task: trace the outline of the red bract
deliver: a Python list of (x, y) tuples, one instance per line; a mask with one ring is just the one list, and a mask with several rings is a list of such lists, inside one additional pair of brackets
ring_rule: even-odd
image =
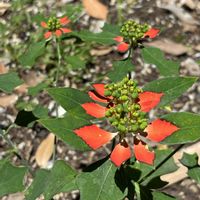
[[(117, 36), (114, 38), (113, 39), (120, 44), (117, 45), (117, 51), (121, 52), (122, 53), (126, 52), (129, 49), (130, 45), (130, 44), (124, 41), (124, 37), (120, 36)], [(140, 39), (147, 37), (151, 38), (152, 39), (156, 37), (160, 31), (159, 29), (151, 28), (145, 33), (144, 33), (143, 37)]]
[(67, 17), (63, 17), (58, 19), (54, 17), (50, 18), (49, 19), (47, 22), (47, 23), (43, 21), (41, 22), (41, 26), (49, 30), (44, 34), (44, 38), (47, 39), (48, 39), (54, 35), (58, 37), (59, 37), (64, 33), (69, 33), (73, 30), (63, 27), (63, 26), (67, 25), (70, 21)]
[[(96, 125), (88, 125), (90, 126), (85, 126), (73, 131), (86, 142), (91, 148), (96, 149), (109, 142), (119, 133), (112, 133), (104, 130), (100, 128)], [(104, 84), (94, 84), (93, 86), (95, 90), (88, 93), (91, 98), (96, 101), (107, 104), (104, 106), (97, 104), (99, 103), (90, 102), (82, 104), (82, 106), (88, 114), (94, 117), (98, 118), (105, 117), (105, 113), (109, 106), (116, 106), (112, 102), (113, 96), (108, 97), (104, 95), (105, 89)], [(172, 134), (179, 129), (179, 128), (167, 121), (160, 119), (156, 119), (147, 126), (144, 130), (145, 134), (141, 135), (154, 142), (159, 142), (163, 140)], [(155, 158), (154, 152), (149, 150), (147, 144), (143, 141), (141, 141), (140, 133), (136, 133), (133, 137), (134, 137), (134, 145), (133, 147), (135, 158), (139, 161), (152, 165)], [(126, 143), (125, 137), (120, 136), (120, 141), (115, 147), (110, 156), (110, 158), (115, 165), (119, 166), (131, 157), (131, 150), (130, 146)], [(144, 92), (140, 92), (138, 98), (138, 103), (142, 112), (148, 112), (156, 106), (157, 106), (161, 99), (164, 93), (158, 93), (146, 91)]]

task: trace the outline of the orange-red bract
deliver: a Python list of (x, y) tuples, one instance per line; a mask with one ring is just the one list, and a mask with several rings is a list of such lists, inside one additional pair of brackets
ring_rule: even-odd
[(115, 165), (119, 167), (120, 166), (122, 166), (120, 165), (131, 157), (131, 152), (130, 148), (124, 139), (121, 143), (117, 144), (112, 152), (110, 157), (112, 161)]
[(139, 103), (141, 107), (141, 111), (145, 112), (149, 112), (150, 110), (156, 106), (157, 106), (160, 101), (160, 100), (163, 95), (163, 93), (147, 92), (143, 92), (139, 94), (139, 100), (138, 104)]
[(88, 114), (92, 116), (97, 118), (101, 118), (105, 116), (106, 108), (96, 103), (91, 102), (89, 103), (85, 103), (81, 105), (85, 110), (87, 113)]
[(134, 145), (133, 147), (135, 156), (138, 161), (143, 162), (147, 164), (152, 165), (155, 158), (155, 153), (148, 150), (148, 146), (145, 144), (144, 144), (140, 141), (136, 141), (135, 143), (134, 141)]
[(116, 134), (111, 133), (103, 130), (98, 127), (99, 126), (93, 125), (89, 125), (91, 126), (85, 126), (79, 129), (74, 130), (74, 132), (84, 140), (91, 148), (96, 149), (109, 142)]
[(179, 130), (179, 128), (169, 122), (168, 122), (164, 120), (159, 119), (155, 120), (150, 124), (146, 127), (145, 132), (146, 132), (149, 134), (145, 137), (153, 141), (158, 142), (162, 141), (163, 140), (167, 137), (174, 133), (175, 131)]
[(118, 51), (124, 53), (122, 52), (126, 52), (129, 48), (129, 44), (124, 42), (121, 43), (117, 45), (117, 49)]
[(144, 37), (148, 37), (152, 39), (156, 37), (160, 31), (159, 29), (152, 28), (148, 30), (144, 35)]

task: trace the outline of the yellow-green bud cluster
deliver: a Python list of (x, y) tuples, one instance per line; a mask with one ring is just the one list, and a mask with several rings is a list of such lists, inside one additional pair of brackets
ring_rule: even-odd
[(50, 17), (47, 23), (48, 28), (50, 31), (54, 31), (60, 28), (61, 28), (61, 24), (57, 18), (55, 17)]
[(138, 96), (141, 91), (142, 93), (142, 90), (138, 87), (137, 86), (137, 82), (133, 80), (131, 80), (126, 77), (120, 82), (116, 83), (112, 83), (105, 86), (106, 90), (105, 91), (105, 96), (112, 96), (113, 98), (111, 103), (109, 104), (111, 105), (106, 112), (106, 116), (112, 125), (116, 127), (117, 130), (124, 134), (124, 133), (142, 131), (147, 127), (147, 119), (145, 118), (146, 114), (146, 113), (142, 112), (141, 109), (140, 105), (138, 103)]
[(120, 31), (122, 35), (125, 39), (130, 40), (134, 43), (135, 43), (144, 36), (144, 32), (145, 33), (148, 31), (149, 27), (147, 24), (140, 24), (136, 22), (133, 20), (129, 20), (125, 22), (122, 26)]

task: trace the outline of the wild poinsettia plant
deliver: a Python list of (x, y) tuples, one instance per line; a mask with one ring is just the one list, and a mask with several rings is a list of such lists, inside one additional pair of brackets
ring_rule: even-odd
[(98, 118), (106, 117), (111, 125), (115, 127), (116, 131), (115, 133), (108, 132), (100, 128), (96, 125), (85, 126), (73, 131), (84, 140), (88, 145), (94, 149), (96, 149), (107, 143), (115, 137), (118, 136), (118, 143), (113, 150), (110, 156), (111, 160), (116, 166), (120, 166), (125, 161), (131, 157), (131, 149), (126, 140), (127, 134), (131, 134), (133, 138), (133, 149), (135, 158), (139, 161), (152, 165), (155, 158), (155, 154), (153, 151), (149, 151), (147, 146), (148, 140), (159, 142), (172, 134), (180, 128), (165, 120), (157, 119), (148, 124), (148, 119), (146, 115), (149, 111), (159, 104), (160, 100), (164, 94), (147, 91), (143, 92), (141, 88), (138, 87), (135, 81), (126, 77), (121, 81), (117, 83), (105, 85), (106, 84), (93, 84), (95, 91), (90, 91), (89, 96), (94, 100), (104, 104), (104, 106), (91, 102), (82, 104), (83, 107), (89, 115)]
[(114, 38), (115, 41), (119, 43), (117, 46), (117, 50), (120, 52), (125, 52), (130, 48), (137, 46), (140, 42), (141, 44), (143, 40), (148, 37), (151, 38), (151, 39), (156, 37), (160, 31), (159, 29), (154, 28), (150, 28), (149, 25), (145, 24), (140, 24), (136, 22), (133, 20), (127, 20), (122, 26), (120, 30), (121, 35)]
[[(94, 33), (88, 30), (78, 30), (85, 26), (77, 21), (82, 14), (82, 6), (76, 7), (73, 3), (67, 11), (60, 12), (64, 17), (51, 17), (41, 22), (41, 15), (35, 18), (41, 28), (34, 30), (43, 33), (41, 26), (47, 31), (43, 34), (34, 34), (32, 43), (19, 59), (20, 66), (20, 74), (28, 74), (31, 67), (31, 72), (39, 71), (47, 78), (35, 86), (28, 88), (28, 93), (24, 93), (19, 97), (31, 96), (27, 98), (20, 98), (15, 109), (19, 111), (13, 124), (6, 127), (8, 123), (2, 123), (0, 130), (0, 135), (7, 144), (6, 151), (1, 154), (0, 167), (0, 197), (13, 193), (20, 192), (26, 200), (34, 200), (41, 197), (48, 200), (53, 199), (57, 193), (75, 191), (76, 196), (74, 199), (89, 200), (170, 200), (175, 198), (170, 197), (160, 189), (167, 183), (161, 180), (161, 176), (176, 171), (178, 167), (174, 163), (172, 156), (186, 143), (197, 142), (200, 138), (200, 118), (199, 114), (184, 112), (172, 112), (168, 109), (176, 98), (180, 96), (197, 81), (196, 77), (179, 76), (179, 63), (166, 59), (162, 51), (153, 47), (145, 47), (144, 41), (155, 38), (161, 31), (148, 25), (138, 23), (131, 19), (125, 22), (122, 26), (107, 24), (102, 28), (102, 32)], [(36, 151), (34, 141), (37, 134), (31, 136), (33, 144), (27, 146), (34, 147), (25, 153), (15, 144), (14, 137), (8, 136), (11, 130), (17, 128), (26, 127), (36, 132), (41, 129), (46, 130), (47, 137), (40, 143)], [(135, 63), (133, 65), (134, 51), (140, 47), (141, 57), (139, 70), (143, 67), (142, 63), (153, 64), (157, 73), (151, 75), (151, 82), (146, 83), (147, 79), (138, 81), (145, 83), (143, 87), (139, 87), (134, 77)], [(15, 88), (24, 82), (17, 76), (18, 68), (14, 71), (0, 75), (0, 89), (4, 92), (11, 93)], [(200, 177), (197, 155), (184, 155), (180, 162), (188, 168), (188, 175), (199, 183)], [(98, 48), (102, 45), (117, 45), (117, 50), (122, 53), (129, 51), (128, 56), (121, 60), (112, 61), (112, 53), (105, 56), (99, 56)], [(101, 74), (98, 74), (101, 69), (95, 73), (88, 74), (97, 68), (92, 69), (97, 59), (100, 64), (103, 57), (112, 64), (112, 69), (104, 67)], [(63, 146), (59, 146), (58, 140), (64, 141), (67, 145), (67, 151), (61, 151), (66, 160), (61, 160), (56, 150), (60, 150)], [(84, 92), (87, 79), (98, 83), (92, 84), (92, 91)], [(79, 89), (65, 87), (65, 83), (79, 87)], [(160, 108), (158, 112), (150, 111), (156, 107)], [(73, 32), (67, 25), (71, 22)], [(97, 57), (92, 59), (92, 50)], [(33, 179), (31, 185), (26, 180)], [(168, 147), (176, 143), (176, 147)], [(103, 147), (97, 151), (88, 152)], [(12, 165), (17, 159), (16, 166)], [(62, 199), (69, 199), (64, 195)], [(14, 97), (19, 94), (15, 91)], [(34, 125), (39, 122), (41, 126)], [(155, 76), (159, 79), (152, 80)], [(75, 69), (79, 73), (74, 73)], [(44, 97), (44, 101), (39, 100)], [(0, 146), (5, 144), (0, 142)], [(77, 25), (72, 24), (76, 21)]]

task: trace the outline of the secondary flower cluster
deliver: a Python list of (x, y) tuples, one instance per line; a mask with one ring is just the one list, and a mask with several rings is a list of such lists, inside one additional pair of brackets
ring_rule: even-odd
[(159, 32), (159, 30), (154, 28), (150, 28), (147, 24), (140, 24), (136, 22), (133, 20), (127, 20), (122, 26), (120, 31), (121, 35), (114, 38), (114, 40), (118, 42), (117, 50), (120, 52), (125, 52), (129, 49), (130, 45), (135, 46), (137, 45), (138, 41), (142, 40), (143, 38), (148, 37), (153, 38), (157, 36)]
[(71, 29), (65, 28), (63, 26), (68, 24), (70, 21), (67, 17), (63, 17), (58, 19), (59, 18), (54, 17), (50, 17), (48, 21), (47, 22), (47, 23), (43, 21), (41, 22), (41, 26), (49, 30), (44, 34), (44, 38), (47, 39), (48, 39), (53, 36), (51, 35), (57, 35), (55, 36), (60, 37), (63, 33), (67, 33), (71, 32)]
[(93, 86), (95, 90), (88, 93), (92, 100), (106, 104), (103, 106), (94, 102), (87, 102), (81, 105), (89, 115), (98, 118), (107, 117), (112, 126), (116, 127), (117, 132), (113, 133), (104, 130), (100, 128), (95, 124), (87, 126), (74, 130), (74, 132), (86, 142), (91, 148), (96, 149), (107, 143), (117, 136), (118, 136), (119, 142), (115, 147), (110, 156), (111, 160), (116, 166), (120, 166), (125, 161), (131, 157), (131, 149), (127, 143), (126, 138), (129, 133), (131, 133), (133, 137), (134, 143), (133, 149), (136, 160), (152, 165), (155, 157), (154, 152), (149, 150), (145, 140), (151, 140), (157, 142), (161, 141), (179, 129), (179, 128), (167, 121), (160, 119), (155, 120), (149, 124), (145, 115), (160, 102), (161, 98), (164, 94), (147, 91), (143, 92), (137, 85), (136, 81), (125, 78), (120, 82), (106, 85), (104, 84), (94, 84)]

